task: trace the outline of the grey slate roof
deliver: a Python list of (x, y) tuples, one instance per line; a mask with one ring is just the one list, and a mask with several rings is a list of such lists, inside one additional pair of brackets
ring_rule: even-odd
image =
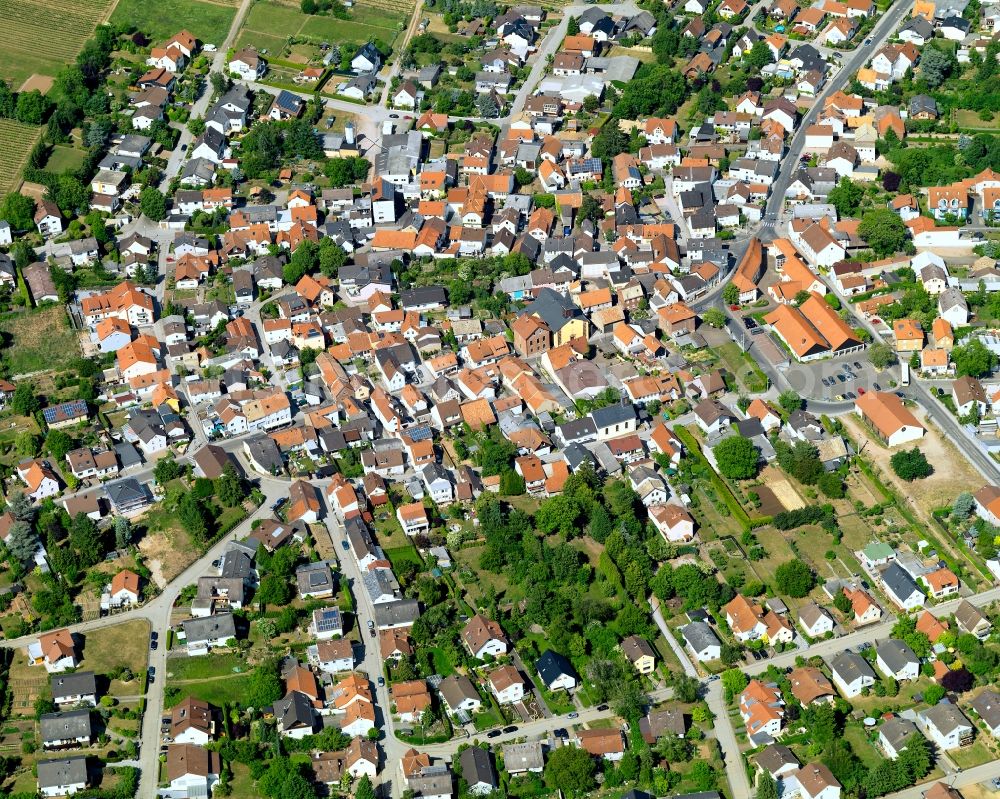
[(87, 760), (85, 755), (55, 760), (41, 761), (37, 764), (37, 776), (40, 789), (53, 788), (83, 783), (86, 784), (88, 776), (87, 767)]
[(845, 684), (850, 684), (860, 677), (876, 678), (875, 672), (864, 658), (852, 652), (840, 652), (829, 661), (832, 670)]
[(498, 784), (497, 776), (490, 753), (486, 750), (475, 745), (464, 750), (459, 757), (462, 777), (471, 787), (481, 783), (495, 789)]
[(885, 722), (880, 729), (880, 735), (884, 737), (891, 747), (898, 753), (907, 739), (916, 732), (916, 725), (910, 720), (897, 716)]
[(890, 639), (883, 642), (877, 646), (877, 654), (881, 659), (895, 674), (910, 664), (915, 663), (919, 664), (919, 659), (908, 645), (900, 640)]
[(722, 646), (720, 640), (710, 625), (704, 622), (694, 621), (683, 627), (681, 631), (684, 638), (691, 648), (696, 652), (701, 651), (707, 647), (714, 645)]
[(50, 683), (54, 701), (59, 704), (63, 698), (84, 695), (96, 695), (97, 691), (95, 673), (90, 671), (65, 674), (52, 675)]
[(881, 578), (886, 587), (899, 599), (904, 600), (914, 592), (919, 590), (914, 580), (897, 562), (893, 561), (881, 572)]
[(40, 730), (43, 743), (64, 740), (71, 740), (83, 737), (90, 739), (92, 732), (92, 724), (89, 710), (77, 710), (59, 713), (43, 714), (40, 719)]

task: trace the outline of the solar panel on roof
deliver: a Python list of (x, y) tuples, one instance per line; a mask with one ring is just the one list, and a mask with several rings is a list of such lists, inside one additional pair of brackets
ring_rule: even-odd
[(407, 435), (411, 438), (412, 441), (417, 442), (433, 438), (433, 433), (430, 427), (426, 425), (422, 425), (417, 427), (409, 428), (406, 431)]

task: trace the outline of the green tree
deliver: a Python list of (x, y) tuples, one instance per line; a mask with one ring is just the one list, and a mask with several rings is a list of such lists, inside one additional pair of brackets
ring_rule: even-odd
[(935, 705), (944, 698), (946, 691), (942, 686), (935, 684), (926, 687), (923, 693), (923, 697), (925, 702), (930, 705)]
[(722, 294), (723, 301), (729, 306), (739, 304), (740, 293), (738, 287), (732, 283), (728, 283), (724, 288)]
[(141, 213), (152, 221), (157, 222), (163, 220), (166, 216), (166, 199), (163, 193), (152, 186), (147, 186), (140, 191), (139, 203)]
[(52, 102), (47, 99), (38, 89), (27, 92), (18, 92), (15, 113), (17, 121), (31, 125), (40, 125), (44, 123), (53, 106)]
[(33, 522), (36, 514), (35, 509), (31, 504), (30, 499), (19, 489), (14, 489), (9, 504), (9, 509), (14, 519), (18, 521)]
[(20, 381), (16, 387), (13, 395), (11, 399), (10, 405), (15, 414), (22, 416), (31, 416), (41, 408), (41, 401), (35, 393), (33, 384), (27, 381)]
[(578, 501), (563, 494), (548, 498), (542, 502), (535, 516), (535, 524), (541, 532), (547, 535), (557, 532), (564, 537), (571, 537), (578, 528), (577, 522), (580, 516), (582, 509)]
[(157, 484), (163, 486), (168, 482), (177, 478), (181, 475), (182, 471), (181, 467), (173, 457), (167, 456), (159, 460), (154, 468), (153, 473), (154, 478)]
[(771, 49), (763, 39), (759, 39), (746, 54), (745, 59), (748, 66), (752, 69), (754, 73), (759, 73), (762, 68), (773, 62), (773, 55)]
[(934, 89), (940, 86), (948, 77), (957, 61), (951, 56), (932, 44), (922, 49), (919, 67), (920, 76), (926, 81), (929, 88)]
[(778, 790), (776, 780), (767, 773), (763, 773), (758, 779), (757, 792), (756, 790), (755, 799), (778, 799)]
[(709, 308), (702, 313), (702, 321), (711, 327), (721, 329), (726, 323), (726, 317), (724, 312), (716, 308)]
[(839, 499), (845, 496), (844, 484), (842, 479), (838, 473), (834, 472), (825, 472), (817, 478), (816, 484), (826, 497), (833, 499)]
[(66, 454), (74, 448), (75, 444), (73, 440), (68, 434), (61, 430), (50, 430), (47, 435), (45, 441), (45, 448), (54, 459), (60, 462), (64, 460)]
[(858, 228), (859, 236), (864, 239), (876, 254), (883, 257), (891, 255), (901, 250), (907, 241), (907, 229), (901, 218), (889, 208), (875, 208), (864, 213)]
[(28, 230), (34, 228), (35, 201), (31, 198), (18, 193), (12, 193), (5, 196), (0, 205), (0, 219), (6, 220), (14, 230)]
[(951, 514), (954, 519), (960, 521), (968, 518), (975, 507), (975, 498), (970, 492), (966, 491), (957, 495), (952, 506)]
[(852, 604), (849, 598), (841, 591), (835, 596), (833, 604), (835, 608), (845, 615), (853, 615), (852, 610)]
[(854, 216), (857, 212), (864, 195), (864, 188), (845, 176), (840, 179), (836, 187), (829, 192), (828, 199), (829, 203), (833, 204), (841, 217)]
[(202, 543), (208, 539), (210, 530), (211, 516), (209, 509), (194, 493), (185, 493), (178, 502), (177, 511), (177, 516), (188, 535), (197, 543)]
[(996, 368), (998, 360), (996, 355), (977, 338), (973, 338), (967, 344), (953, 349), (951, 356), (958, 376), (968, 376), (977, 378), (988, 376)]
[(252, 707), (259, 711), (271, 705), (283, 696), (283, 689), (278, 662), (276, 658), (272, 658), (263, 662), (254, 669), (249, 676), (246, 689), (243, 695), (243, 702), (246, 707)]
[(601, 129), (593, 141), (592, 150), (594, 157), (606, 160), (611, 160), (617, 155), (628, 150), (629, 144), (629, 137), (619, 126), (617, 120), (611, 118)]
[(552, 788), (561, 790), (570, 796), (579, 796), (593, 789), (597, 785), (594, 778), (595, 766), (594, 760), (587, 751), (575, 746), (567, 745), (559, 748), (550, 754), (544, 768), (544, 780)]
[(40, 438), (28, 429), (18, 431), (15, 441), (15, 449), (21, 458), (32, 458), (38, 456), (40, 445)]
[(77, 554), (80, 564), (84, 567), (88, 567), (100, 562), (104, 554), (104, 549), (101, 539), (101, 535), (94, 521), (84, 513), (80, 512), (72, 519), (70, 531), (70, 545)]
[(890, 460), (890, 464), (894, 472), (902, 479), (908, 481), (926, 478), (934, 472), (933, 468), (924, 455), (916, 446), (909, 450), (904, 450), (893, 454)]
[(9, 554), (23, 564), (27, 563), (33, 558), (39, 547), (38, 538), (31, 524), (25, 521), (15, 521), (11, 526), (6, 544), (6, 548)]
[(368, 774), (363, 774), (355, 787), (354, 794), (355, 799), (375, 799), (375, 792)]
[(872, 344), (868, 350), (868, 355), (871, 362), (875, 368), (881, 371), (891, 366), (897, 362), (897, 357), (895, 351), (887, 344), (878, 342)]
[(734, 698), (743, 692), (747, 687), (749, 683), (747, 676), (741, 671), (737, 669), (729, 669), (721, 674), (721, 680), (727, 703), (731, 702)]
[(288, 579), (279, 575), (271, 573), (262, 577), (255, 598), (258, 603), (273, 607), (282, 607), (292, 600), (294, 593)]
[(724, 439), (715, 447), (713, 451), (720, 473), (731, 479), (747, 479), (756, 475), (759, 459), (759, 452), (751, 440), (739, 435), (733, 435)]
[(370, 165), (368, 161), (362, 158), (352, 157), (348, 158), (331, 158), (324, 165), (324, 173), (334, 187), (340, 188), (363, 180), (367, 177)]
[(245, 490), (232, 464), (228, 463), (224, 467), (223, 473), (215, 482), (216, 495), (221, 503), (227, 507), (234, 507), (240, 504), (245, 498)]
[(131, 542), (134, 532), (131, 522), (125, 516), (116, 516), (114, 522), (114, 528), (116, 548), (119, 550), (125, 549)]
[(775, 571), (775, 580), (778, 591), (794, 598), (805, 597), (815, 585), (815, 577), (808, 565), (801, 560), (796, 559), (780, 564)]

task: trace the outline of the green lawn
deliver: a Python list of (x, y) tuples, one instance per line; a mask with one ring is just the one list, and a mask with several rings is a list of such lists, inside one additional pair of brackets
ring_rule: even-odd
[(65, 368), (73, 360), (81, 355), (75, 334), (70, 330), (65, 308), (57, 305), (17, 314), (12, 314), (0, 319), (0, 332), (10, 336), (12, 340), (2, 354), (10, 373), (14, 375)]
[(233, 675), (228, 677), (200, 682), (192, 682), (177, 686), (179, 691), (174, 697), (168, 694), (165, 700), (165, 705), (170, 707), (190, 696), (220, 707), (227, 703), (238, 703), (244, 701), (248, 690), (250, 679), (248, 675)]
[(746, 360), (735, 342), (729, 342), (716, 349), (728, 371), (737, 377), (750, 393), (758, 393), (766, 390), (768, 382), (766, 377), (756, 366), (752, 365)]
[(148, 35), (155, 42), (166, 39), (181, 29), (187, 29), (203, 43), (222, 44), (229, 30), (236, 12), (236, 7), (193, 0), (162, 0), (152, 3), (141, 0), (120, 0), (111, 17), (111, 23), (120, 23), (133, 26)]
[(473, 722), (477, 731), (482, 731), (498, 725), (504, 721), (495, 710), (491, 706), (488, 710), (478, 714), (473, 717)]
[(408, 22), (409, 12), (402, 9), (364, 5), (357, 5), (348, 11), (349, 19), (320, 15), (305, 15), (296, 8), (279, 4), (270, 0), (260, 0), (251, 9), (245, 21), (238, 40), (239, 47), (249, 44), (266, 47), (273, 55), (283, 51), (286, 38), (299, 36), (317, 40), (327, 40), (342, 43), (361, 44), (373, 38), (390, 47)]
[(449, 676), (455, 673), (454, 667), (444, 651), (436, 647), (431, 649), (435, 673), (445, 677)]
[(123, 665), (128, 666), (136, 675), (147, 667), (149, 624), (143, 620), (134, 620), (88, 632), (84, 636), (85, 640), (81, 670), (94, 670), (99, 675)]
[(386, 555), (394, 568), (398, 568), (406, 563), (412, 563), (416, 565), (418, 569), (423, 567), (423, 561), (415, 547), (411, 544), (384, 550)]
[(86, 157), (85, 151), (66, 145), (55, 145), (45, 167), (48, 172), (59, 173), (74, 171), (84, 164)]
[(949, 750), (948, 755), (959, 768), (966, 769), (994, 760), (994, 756), (990, 751), (982, 737), (978, 737), (972, 745), (958, 749)]
[(170, 658), (167, 668), (169, 681), (199, 680), (215, 678), (235, 673), (234, 668), (243, 671), (249, 671), (244, 659), (234, 654), (214, 654), (209, 657), (182, 657)]
[(865, 767), (869, 769), (876, 767), (884, 760), (883, 756), (877, 751), (868, 739), (864, 729), (860, 724), (852, 723), (846, 726), (844, 736)]

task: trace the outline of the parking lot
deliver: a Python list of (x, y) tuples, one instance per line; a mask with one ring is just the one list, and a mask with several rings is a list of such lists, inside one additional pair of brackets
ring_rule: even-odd
[(809, 363), (791, 363), (784, 372), (785, 376), (792, 388), (803, 397), (829, 401), (846, 400), (853, 400), (870, 390), (888, 390), (888, 376), (879, 374), (867, 359), (866, 354), (860, 352), (838, 358)]

